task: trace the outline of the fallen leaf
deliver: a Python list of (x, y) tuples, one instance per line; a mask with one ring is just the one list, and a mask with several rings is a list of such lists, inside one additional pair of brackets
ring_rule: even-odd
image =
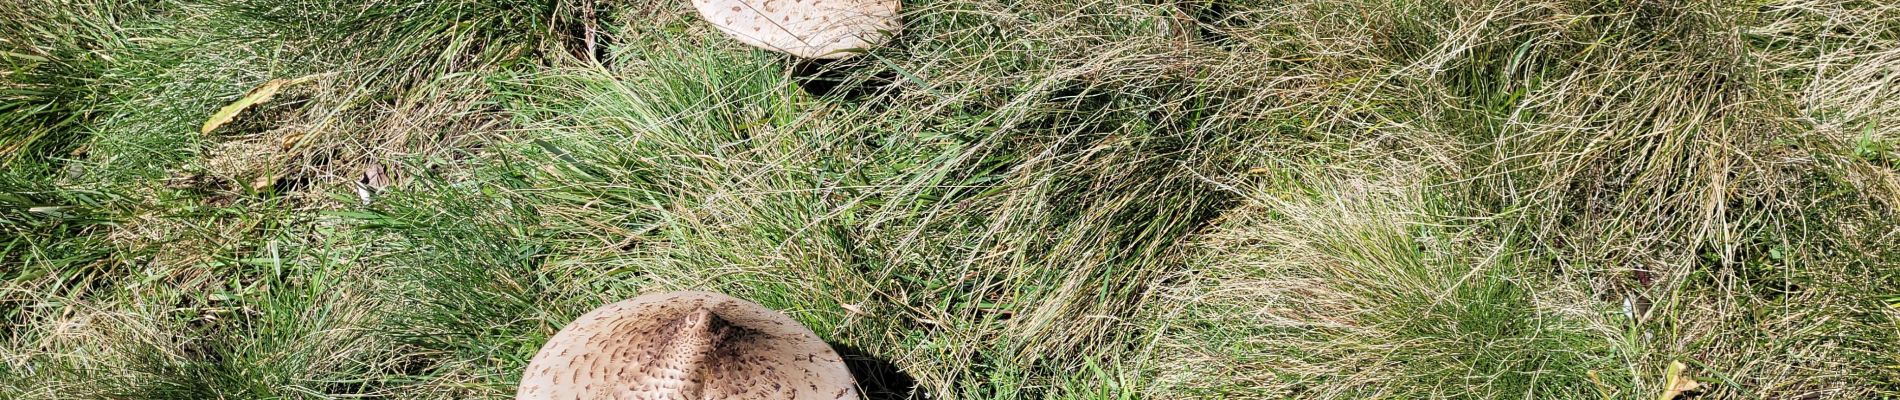
[(250, 187), (252, 190), (259, 191), (275, 186), (278, 180), (282, 178), (282, 173), (276, 174), (265, 174), (258, 177), (250, 183)]
[(201, 133), (209, 133), (219, 127), (230, 122), (240, 113), (249, 107), (267, 102), (284, 87), (313, 80), (321, 76), (323, 74), (317, 74), (289, 79), (273, 79), (250, 91), (240, 99), (221, 108), (208, 119), (201, 128)]
[(840, 306), (852, 314), (865, 314), (861, 307), (857, 305), (845, 303), (841, 303)]
[(253, 105), (269, 101), (281, 88), (288, 81), (281, 79), (273, 79), (254, 89), (238, 100), (220, 109), (211, 116), (201, 128), (201, 133), (208, 133), (234, 119), (237, 114)]
[(1585, 373), (1595, 385), (1601, 397), (1605, 400), (1610, 400), (1614, 399), (1613, 394), (1617, 391), (1612, 387), (1604, 382), (1603, 382), (1599, 374), (1596, 370), (1590, 370)]
[(388, 187), (391, 183), (391, 178), (384, 173), (384, 167), (380, 164), (372, 164), (364, 169), (364, 183), (370, 188), (380, 191)]
[(1672, 400), (1686, 392), (1697, 390), (1701, 387), (1700, 383), (1689, 377), (1684, 375), (1683, 371), (1688, 367), (1680, 361), (1674, 361), (1667, 368), (1665, 374), (1666, 381), (1665, 390), (1658, 398), (1658, 400)]
[(293, 150), (300, 141), (305, 136), (305, 132), (300, 130), (296, 130), (288, 133), (282, 137), (279, 144), (280, 148), (285, 151)]

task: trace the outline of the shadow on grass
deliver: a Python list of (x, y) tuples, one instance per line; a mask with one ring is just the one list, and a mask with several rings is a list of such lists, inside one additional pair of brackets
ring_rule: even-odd
[(859, 56), (844, 60), (799, 60), (792, 62), (791, 73), (794, 82), (800, 89), (813, 96), (823, 97), (834, 95), (843, 99), (860, 99), (887, 90), (893, 89), (898, 76), (894, 71), (877, 71), (863, 81), (854, 81), (851, 76), (858, 71), (868, 68), (877, 69), (881, 66)]
[(869, 400), (895, 400), (915, 398), (917, 385), (915, 379), (902, 371), (888, 361), (870, 354), (856, 347), (831, 342), (832, 347), (838, 352), (859, 384), (862, 398)]

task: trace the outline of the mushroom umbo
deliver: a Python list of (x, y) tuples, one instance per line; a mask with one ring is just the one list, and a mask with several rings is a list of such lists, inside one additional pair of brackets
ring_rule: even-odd
[(898, 31), (899, 0), (693, 0), (701, 17), (728, 34), (749, 45), (782, 52), (801, 58), (835, 59), (848, 57), (856, 53), (848, 50), (871, 47), (883, 43), (888, 33)]
[(516, 399), (858, 399), (857, 386), (842, 358), (813, 332), (793, 319), (755, 303), (716, 293), (686, 291), (641, 296), (595, 309), (559, 330), (530, 361), (518, 388)]

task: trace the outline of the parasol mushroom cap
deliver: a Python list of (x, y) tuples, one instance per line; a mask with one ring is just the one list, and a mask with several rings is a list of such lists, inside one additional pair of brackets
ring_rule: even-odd
[(793, 319), (755, 303), (717, 293), (685, 291), (641, 296), (600, 307), (562, 328), (532, 359), (525, 371), (515, 398), (520, 399), (858, 399), (856, 384), (841, 357), (814, 333)]
[(802, 58), (835, 59), (849, 57), (855, 53), (847, 50), (871, 47), (883, 43), (887, 34), (898, 30), (899, 0), (692, 0), (700, 15), (722, 31), (751, 46), (782, 52)]

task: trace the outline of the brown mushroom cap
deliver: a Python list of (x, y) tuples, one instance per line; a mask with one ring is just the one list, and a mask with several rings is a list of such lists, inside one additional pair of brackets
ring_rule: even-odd
[(814, 333), (793, 319), (755, 303), (716, 293), (685, 291), (647, 295), (603, 306), (580, 317), (556, 333), (528, 364), (515, 398), (519, 399), (858, 399), (855, 382), (841, 357)]
[(898, 30), (898, 0), (693, 0), (701, 16), (726, 33), (751, 46), (783, 52), (799, 57), (829, 59), (844, 58), (854, 54), (844, 50), (869, 47), (883, 43), (886, 33)]

